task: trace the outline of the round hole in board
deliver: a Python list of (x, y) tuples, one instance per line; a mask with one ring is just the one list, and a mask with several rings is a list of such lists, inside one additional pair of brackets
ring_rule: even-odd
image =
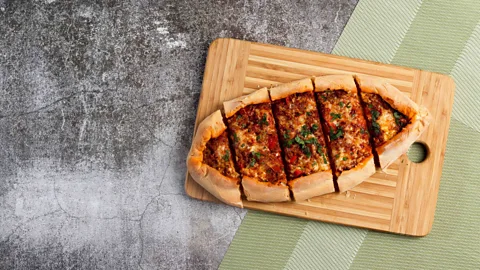
[(429, 153), (429, 150), (427, 146), (423, 143), (419, 142), (415, 142), (410, 147), (407, 153), (408, 159), (413, 162), (416, 163), (422, 163), (427, 157)]

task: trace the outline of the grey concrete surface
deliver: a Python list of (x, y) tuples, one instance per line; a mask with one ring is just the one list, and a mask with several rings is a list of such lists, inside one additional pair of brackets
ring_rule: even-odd
[(66, 1), (56, 0), (18, 1), (0, 0), (0, 269), (214, 269), (218, 267), (246, 211), (230, 207), (189, 199), (184, 192), (185, 158), (190, 145), (208, 45), (217, 37), (230, 37), (325, 52), (331, 51), (358, 0), (294, 1), (281, 0), (273, 1)]

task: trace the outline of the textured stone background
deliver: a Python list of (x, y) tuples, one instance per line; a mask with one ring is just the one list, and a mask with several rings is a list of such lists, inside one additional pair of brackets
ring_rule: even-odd
[(191, 139), (208, 45), (217, 37), (231, 37), (326, 52), (331, 50), (356, 4), (356, 0), (300, 1), (293, 3), (286, 0), (268, 1), (124, 1), (18, 1), (0, 0), (0, 269), (104, 268), (111, 269), (153, 269), (172, 268), (206, 269), (217, 268), (246, 211), (235, 208), (193, 200), (184, 195), (183, 184), (186, 169), (184, 163)]

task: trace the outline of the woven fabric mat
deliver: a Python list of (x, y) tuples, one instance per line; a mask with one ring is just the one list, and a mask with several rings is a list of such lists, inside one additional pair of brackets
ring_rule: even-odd
[(360, 0), (333, 52), (335, 54), (428, 70), (452, 75), (456, 83), (454, 106), (433, 229), (428, 236), (421, 238), (409, 237), (287, 217), (254, 211), (249, 211), (237, 232), (221, 264), (219, 269), (480, 269), (480, 62), (480, 1), (418, 0), (395, 1)]

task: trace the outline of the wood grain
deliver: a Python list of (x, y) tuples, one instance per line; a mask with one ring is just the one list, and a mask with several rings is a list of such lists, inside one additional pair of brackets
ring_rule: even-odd
[[(376, 173), (363, 183), (344, 193), (334, 193), (310, 199), (303, 202), (277, 203), (260, 203), (244, 201), (245, 208), (254, 209), (303, 218), (416, 236), (423, 236), (430, 232), (433, 222), (445, 151), (455, 86), (453, 80), (448, 76), (425, 71), (302, 50), (230, 39), (218, 39), (210, 44), (197, 114), (196, 125), (214, 111), (222, 107), (222, 102), (251, 92), (262, 87), (267, 87), (307, 77), (334, 74), (364, 74), (379, 77), (391, 83), (417, 103), (426, 106), (432, 114), (433, 120), (428, 129), (418, 140), (429, 148), (427, 158), (421, 163), (411, 162), (406, 155), (402, 156), (385, 171)], [(185, 188), (187, 194), (195, 199), (220, 202), (195, 182), (187, 173)]]

